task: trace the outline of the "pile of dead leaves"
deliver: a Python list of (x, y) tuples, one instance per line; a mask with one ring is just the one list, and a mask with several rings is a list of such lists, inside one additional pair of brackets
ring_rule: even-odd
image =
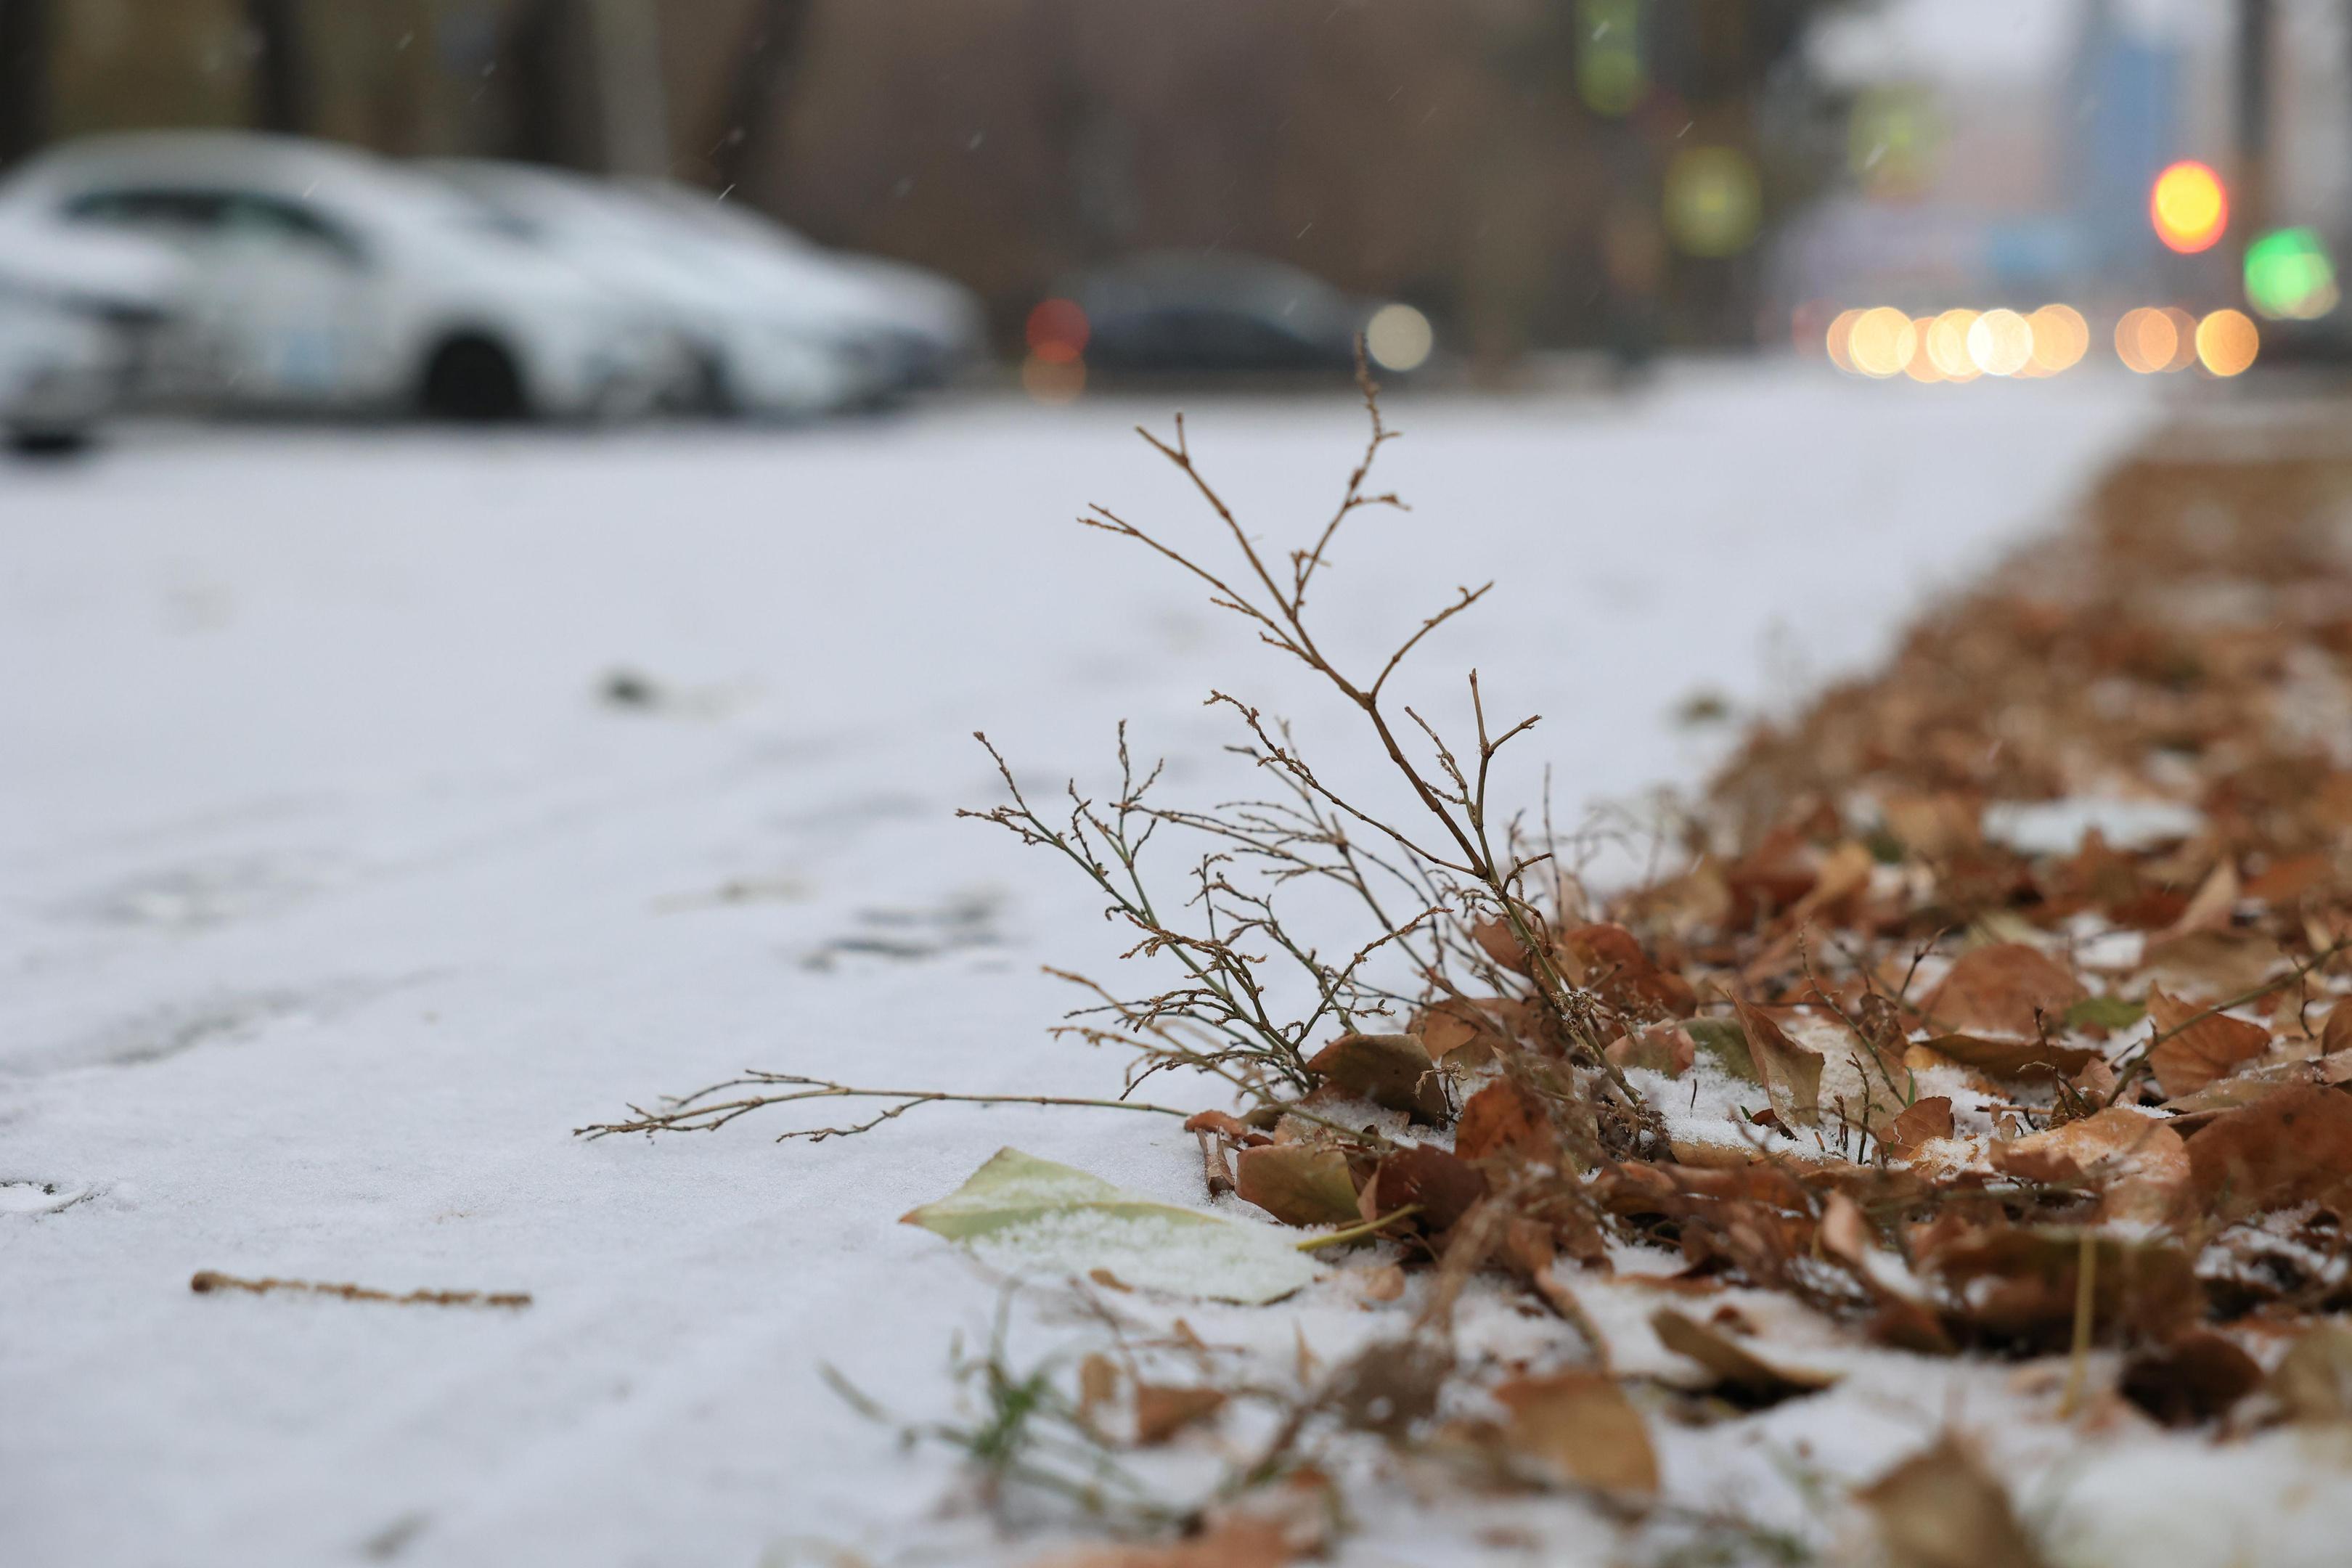
[[(1811, 1394), (1828, 1384), (1703, 1310), (1706, 1293), (1737, 1286), (1786, 1293), (1864, 1343), (1941, 1355), (2066, 1356), (2116, 1369), (2069, 1407), (2222, 1434), (2352, 1413), (2352, 462), (2172, 454), (2125, 464), (2092, 500), (2083, 522), (1920, 627), (1881, 677), (1832, 692), (1796, 725), (1752, 736), (1694, 821), (1682, 869), (1622, 897), (1563, 912), (1546, 956), (1593, 1001), (1612, 1065), (1666, 1118), (1668, 1144), (1631, 1161), (1597, 1152), (1554, 1039), (1526, 994), (1436, 995), (1402, 1033), (1335, 1038), (1309, 1064), (1321, 1084), (1287, 1115), (1198, 1117), (1193, 1127), (1242, 1199), (1295, 1226), (1391, 1223), (1413, 1268), (1507, 1271), (1587, 1334), (1572, 1284), (1634, 1247), (1673, 1249), (1681, 1303), (1652, 1325), (1714, 1394), (1745, 1409)], [(1507, 1479), (1639, 1500), (1659, 1488), (1653, 1450), (1596, 1342), (1590, 1369), (1525, 1377), (1493, 1389), (1493, 1414), (1436, 1434)], [(2037, 1550), (1963, 1442), (1951, 1437), (1862, 1493), (1894, 1563), (2035, 1562)], [(1402, 1134), (1352, 1136), (1365, 1101), (1393, 1113)], [(1530, 956), (1480, 931), (1499, 965), (1526, 974)]]

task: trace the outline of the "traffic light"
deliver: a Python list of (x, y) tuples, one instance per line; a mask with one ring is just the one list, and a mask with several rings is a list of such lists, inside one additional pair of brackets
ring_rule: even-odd
[(2158, 237), (2168, 248), (2182, 254), (2195, 254), (2210, 248), (2221, 237), (2229, 219), (2229, 196), (2221, 179), (2210, 166), (2190, 159), (2169, 164), (2156, 179), (2150, 195), (2150, 217)]

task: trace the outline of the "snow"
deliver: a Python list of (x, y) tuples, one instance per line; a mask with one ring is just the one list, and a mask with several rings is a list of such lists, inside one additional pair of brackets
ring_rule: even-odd
[[(960, 1249), (898, 1219), (1010, 1144), (1165, 1202), (1202, 1202), (1194, 1142), (1159, 1117), (934, 1105), (851, 1140), (776, 1144), (784, 1119), (664, 1142), (573, 1140), (572, 1128), (751, 1067), (965, 1091), (1117, 1092), (1119, 1061), (1045, 1032), (1072, 999), (1040, 963), (1108, 971), (1120, 942), (1066, 870), (950, 812), (1000, 791), (970, 731), (984, 726), (1041, 794), (1069, 773), (1099, 788), (1120, 716), (1179, 793), (1215, 791), (1228, 726), (1199, 701), (1212, 683), (1310, 717), (1302, 683), (1132, 547), (1069, 523), (1087, 500), (1204, 539), (1198, 504), (1127, 427), (1166, 425), (1160, 402), (1094, 399), (1063, 411), (982, 397), (894, 420), (783, 436), (723, 430), (454, 437), (414, 432), (144, 429), (88, 466), (0, 468), (0, 1558), (13, 1565), (749, 1563), (793, 1540), (880, 1554), (946, 1538), (969, 1563), (1001, 1553), (970, 1517), (941, 1515), (952, 1469), (854, 1413), (823, 1381), (828, 1364), (896, 1412), (945, 1411), (950, 1338), (985, 1334), (998, 1284)], [(1919, 603), (2042, 524), (2148, 416), (2145, 390), (2095, 375), (1929, 396), (1769, 364), (1683, 368), (1635, 400), (1399, 398), (1383, 472), (1417, 510), (1364, 514), (1322, 593), (1333, 647), (1359, 658), (1466, 581), (1500, 580), (1489, 607), (1432, 640), (1416, 700), (1458, 714), (1460, 669), (1480, 665), (1490, 704), (1547, 714), (1508, 788), (1525, 797), (1549, 760), (1562, 806), (1695, 776), (1727, 737), (1676, 727), (1675, 710), (1700, 687), (1750, 712), (1870, 663)], [(1314, 527), (1361, 445), (1360, 414), (1328, 401), (1192, 400), (1192, 447), (1256, 529)], [(1338, 1277), (1275, 1309), (1190, 1309), (1201, 1333), (1340, 1357), (1376, 1316)], [(521, 1312), (188, 1291), (195, 1271), (530, 1293)], [(1383, 1538), (1379, 1561), (1468, 1562), (1441, 1516)], [(621, 668), (653, 683), (649, 705), (599, 698)], [(1495, 1301), (1488, 1315), (1525, 1339), (1559, 1335)], [(1325, 709), (1307, 740), (1345, 745)]]

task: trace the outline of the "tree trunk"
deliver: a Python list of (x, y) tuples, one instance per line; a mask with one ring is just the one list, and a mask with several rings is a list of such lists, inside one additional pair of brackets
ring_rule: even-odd
[(33, 153), (47, 134), (50, 27), (48, 0), (0, 0), (0, 165), (9, 164)]

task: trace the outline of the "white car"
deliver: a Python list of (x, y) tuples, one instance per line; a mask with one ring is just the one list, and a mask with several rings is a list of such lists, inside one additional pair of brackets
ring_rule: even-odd
[(80, 233), (21, 214), (0, 214), (0, 425), (12, 447), (23, 451), (58, 451), (81, 447), (123, 399), (132, 369), (146, 343), (174, 310), (182, 285), (181, 268), (169, 254), (132, 241)]
[(823, 299), (883, 343), (898, 383), (909, 386), (940, 385), (986, 354), (986, 321), (982, 308), (971, 290), (935, 272), (890, 258), (829, 250), (740, 202), (727, 200), (707, 190), (666, 181), (637, 181), (629, 186), (698, 238), (751, 287), (788, 297), (804, 292)]
[(154, 132), (96, 138), (61, 145), (25, 163), (0, 189), (0, 209), (151, 236), (182, 253), (191, 268), (188, 309), (141, 372), (149, 396), (211, 407), (354, 413), (416, 410), (435, 417), (483, 420), (525, 416), (612, 417), (649, 407), (669, 370), (670, 342), (657, 320), (558, 259), (483, 221), (478, 210), (434, 184), (360, 152), (296, 139), (233, 132)]
[(673, 403), (706, 411), (781, 417), (806, 416), (871, 404), (894, 390), (885, 342), (842, 289), (818, 287), (787, 290), (763, 287), (730, 257), (680, 233), (681, 226), (628, 190), (582, 174), (539, 166), (483, 160), (436, 160), (421, 166), (481, 207), (489, 219), (660, 317), (679, 346)]

